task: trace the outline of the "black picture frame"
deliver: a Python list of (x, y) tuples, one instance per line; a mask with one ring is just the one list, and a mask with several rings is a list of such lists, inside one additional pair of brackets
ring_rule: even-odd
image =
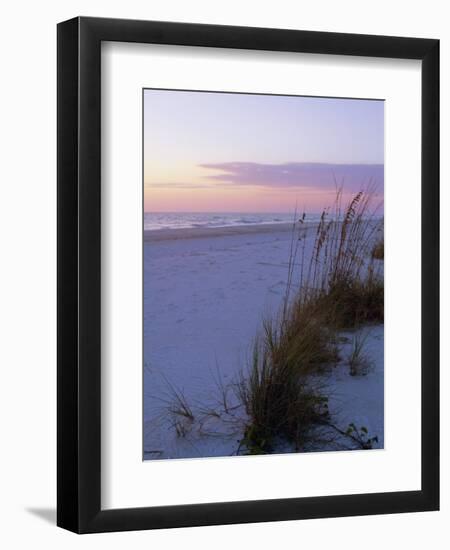
[[(58, 24), (58, 121), (57, 132), (58, 154), (58, 268), (57, 438), (57, 525), (77, 533), (85, 533), (194, 526), (439, 510), (439, 44), (439, 40), (241, 27), (78, 17)], [(101, 510), (101, 343), (101, 235), (100, 230), (101, 194), (100, 183), (101, 71), (100, 50), (102, 41), (146, 43), (392, 58), (418, 59), (422, 61), (422, 268), (421, 446), (421, 491), (413, 491), (314, 497), (105, 510)]]

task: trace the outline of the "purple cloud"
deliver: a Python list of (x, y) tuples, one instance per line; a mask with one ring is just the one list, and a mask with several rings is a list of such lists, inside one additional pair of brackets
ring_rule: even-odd
[(246, 185), (276, 188), (314, 188), (319, 190), (333, 189), (337, 180), (340, 185), (343, 181), (346, 191), (357, 191), (371, 182), (378, 184), (382, 188), (384, 181), (384, 164), (338, 164), (316, 163), (301, 163), (295, 162), (279, 164), (269, 164), (246, 162), (226, 162), (224, 163), (200, 164), (201, 167), (222, 172), (223, 173), (206, 176), (209, 180), (214, 180), (224, 185)]

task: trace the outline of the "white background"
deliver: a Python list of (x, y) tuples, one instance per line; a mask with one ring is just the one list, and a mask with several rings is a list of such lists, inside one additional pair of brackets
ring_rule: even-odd
[[(0, 540), (6, 548), (18, 548), (27, 545), (50, 548), (97, 548), (99, 543), (114, 549), (132, 545), (137, 548), (223, 548), (252, 546), (270, 549), (283, 543), (290, 545), (310, 544), (317, 548), (377, 548), (398, 545), (409, 548), (444, 547), (443, 541), (449, 539), (450, 501), (448, 468), (442, 471), (442, 512), (436, 513), (323, 520), (76, 537), (54, 527), (56, 443), (55, 439), (56, 335), (56, 219), (55, 215), (56, 137), (56, 22), (80, 14), (85, 15), (311, 29), (318, 30), (441, 38), (442, 152), (442, 213), (450, 208), (448, 185), (450, 162), (444, 155), (450, 147), (448, 98), (450, 94), (450, 42), (445, 2), (383, 1), (369, 4), (361, 1), (273, 2), (230, 0), (219, 5), (210, 1), (170, 1), (149, 3), (130, 0), (124, 1), (68, 0), (63, 2), (17, 2), (3, 10), (1, 41), (2, 98), (0, 124), (2, 144), (0, 222), (1, 248), (0, 293), (0, 362), (3, 376), (0, 386), (0, 401), (2, 449), (0, 456)], [(450, 464), (449, 401), (442, 400), (442, 465)], [(450, 279), (449, 216), (442, 218), (442, 281)], [(450, 291), (442, 285), (442, 335), (449, 335)], [(442, 396), (450, 381), (446, 366), (450, 360), (448, 338), (443, 341)]]
[[(420, 355), (420, 231), (421, 63), (413, 60), (379, 60), (353, 57), (241, 51), (115, 43), (106, 43), (102, 52), (102, 345), (102, 508), (114, 508), (374, 492), (417, 490), (421, 488), (420, 475)], [(142, 403), (135, 397), (142, 394), (142, 217), (142, 170), (141, 165), (142, 85), (150, 87), (280, 93), (385, 99), (385, 214), (386, 218), (385, 417), (384, 450), (368, 452), (300, 454), (264, 457), (226, 457), (203, 460), (142, 461)], [(408, 200), (409, 237), (406, 242), (396, 214), (405, 210), (405, 185), (411, 194)], [(405, 278), (405, 258), (410, 264)], [(408, 392), (403, 390), (407, 378)]]

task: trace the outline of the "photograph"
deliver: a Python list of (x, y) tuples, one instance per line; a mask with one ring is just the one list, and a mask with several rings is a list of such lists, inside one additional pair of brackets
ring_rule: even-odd
[[(341, 31), (291, 17), (271, 28), (252, 20), (254, 10), (236, 26), (226, 20), (148, 19), (75, 16), (57, 23), (57, 190), (56, 341), (57, 385), (56, 524), (73, 533), (110, 533), (208, 526), (223, 530), (236, 523), (249, 530), (253, 545), (255, 524), (304, 521), (332, 518), (336, 526), (326, 545), (335, 544), (337, 528), (345, 541), (367, 539), (369, 517), (389, 515), (390, 531), (396, 515), (421, 517), (440, 508), (440, 275), (440, 40), (405, 26), (403, 34), (391, 33), (395, 14), (373, 12), (374, 28), (350, 31), (346, 14)], [(29, 240), (29, 218), (21, 216), (19, 224)], [(436, 515), (426, 521), (437, 532)], [(410, 541), (423, 541), (418, 528)]]
[(143, 456), (147, 460), (383, 449), (384, 436), (384, 100), (151, 89), (143, 89)]

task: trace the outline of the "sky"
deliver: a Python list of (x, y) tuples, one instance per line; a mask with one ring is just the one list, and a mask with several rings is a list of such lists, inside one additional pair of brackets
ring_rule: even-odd
[(349, 195), (358, 191), (371, 180), (377, 183), (382, 194), (384, 179), (384, 101), (306, 97), (160, 90), (146, 89), (144, 95), (144, 211), (149, 212), (291, 212), (295, 209), (318, 212), (331, 204), (335, 191), (335, 181), (344, 182), (345, 193)]

